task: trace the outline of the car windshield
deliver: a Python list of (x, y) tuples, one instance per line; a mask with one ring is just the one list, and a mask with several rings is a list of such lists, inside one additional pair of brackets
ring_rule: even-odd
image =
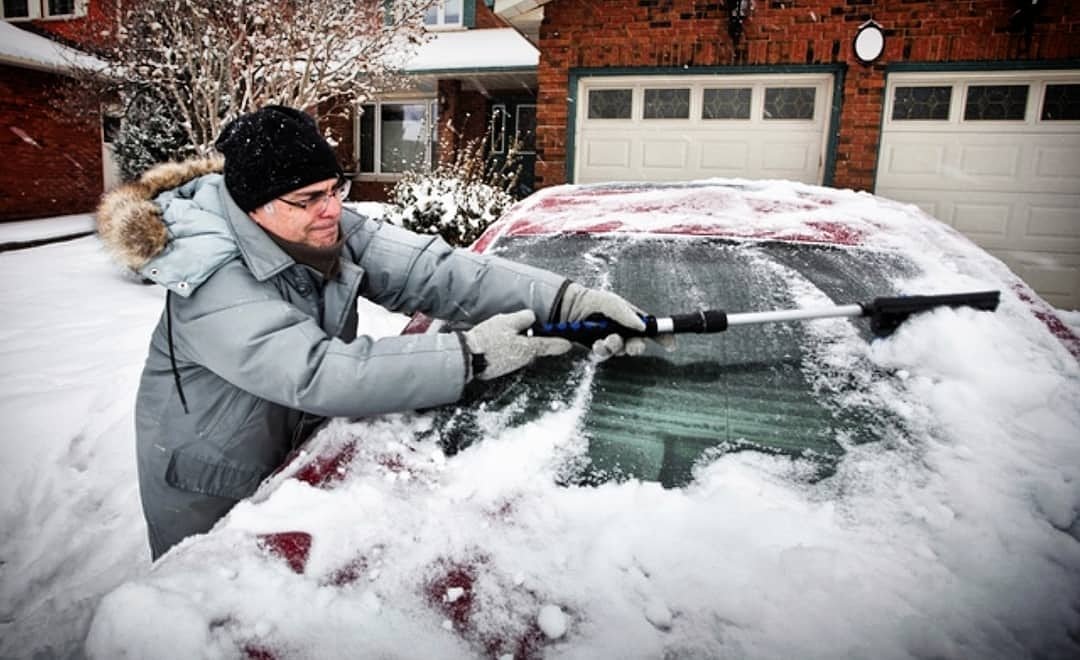
[[(492, 430), (483, 413), (498, 411), (498, 424), (517, 427), (544, 413), (582, 401), (587, 408), (579, 431), (589, 446), (583, 458), (566, 468), (567, 483), (593, 483), (631, 478), (661, 482), (666, 488), (686, 485), (692, 478), (695, 464), (726, 452), (750, 449), (806, 458), (813, 481), (831, 474), (846, 445), (878, 439), (895, 430), (895, 421), (860, 403), (858, 389), (868, 381), (837, 372), (836, 361), (824, 361), (830, 338), (804, 322), (738, 326), (716, 335), (679, 335), (677, 350), (669, 353), (652, 344), (645, 356), (612, 359), (589, 370), (580, 352), (544, 360), (507, 378), (471, 384), (463, 402), (438, 410), (434, 429), (449, 454), (465, 448)], [(729, 313), (795, 308), (815, 299), (817, 306), (854, 303), (896, 294), (895, 283), (917, 272), (911, 262), (894, 253), (815, 244), (747, 242), (697, 237), (653, 237), (580, 234), (506, 238), (491, 253), (559, 272), (584, 285), (614, 290), (658, 316), (721, 308)], [(857, 320), (844, 322), (870, 340), (867, 324)], [(852, 372), (870, 369), (867, 364), (851, 364)]]

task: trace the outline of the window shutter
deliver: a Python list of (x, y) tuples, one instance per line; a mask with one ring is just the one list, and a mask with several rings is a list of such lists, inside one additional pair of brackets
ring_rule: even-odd
[(466, 28), (471, 28), (475, 27), (476, 2), (479, 0), (464, 0), (463, 5), (463, 26)]

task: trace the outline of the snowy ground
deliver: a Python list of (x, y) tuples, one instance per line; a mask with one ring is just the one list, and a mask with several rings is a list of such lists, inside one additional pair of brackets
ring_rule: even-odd
[[(534, 466), (557, 449), (537, 440), (540, 434), (501, 439), (501, 443), (454, 459), (449, 467), (426, 459), (415, 464), (418, 473), (431, 472), (433, 488), (459, 502), (472, 499), (477, 521), (481, 521), (491, 483), (477, 484), (470, 477), (492, 461), (500, 461), (502, 480), (520, 479), (518, 512), (560, 540), (559, 545), (519, 548), (522, 571), (506, 578), (513, 584), (530, 584), (535, 566), (559, 575), (559, 565), (600, 573), (613, 606), (641, 611), (642, 628), (605, 630), (628, 613), (613, 610), (609, 621), (567, 619), (555, 605), (540, 610), (539, 626), (551, 633), (577, 625), (603, 632), (603, 640), (639, 641), (646, 656), (661, 649), (654, 637), (708, 610), (729, 618), (699, 621), (739, 657), (814, 657), (814, 641), (825, 649), (847, 649), (854, 657), (972, 657), (972, 651), (995, 650), (997, 657), (1023, 657), (1025, 647), (1045, 632), (1062, 639), (1047, 640), (1051, 654), (1068, 648), (1063, 621), (1075, 644), (1080, 633), (1080, 373), (1064, 351), (1047, 357), (1041, 334), (1017, 336), (1012, 326), (968, 314), (945, 313), (918, 323), (916, 329), (873, 349), (875, 364), (910, 374), (908, 385), (926, 407), (908, 413), (923, 422), (933, 410), (940, 427), (917, 458), (856, 452), (836, 486), (848, 489), (840, 505), (782, 480), (783, 464), (748, 453), (714, 465), (694, 492), (663, 491), (648, 484), (601, 490), (601, 498), (583, 502), (579, 492), (552, 489)], [(123, 584), (151, 576), (135, 480), (132, 403), (148, 339), (164, 299), (160, 289), (137, 284), (111, 265), (94, 237), (0, 254), (0, 416), (5, 420), (0, 444), (0, 658), (80, 657), (92, 615), (104, 595), (113, 591), (109, 621), (140, 625), (138, 607), (147, 592), (140, 584), (114, 591)], [(452, 547), (470, 532), (445, 523), (438, 499), (405, 500), (424, 503), (430, 510), (409, 510), (395, 502), (403, 487), (390, 482), (355, 491), (369, 523), (356, 531), (358, 544), (381, 538), (401, 552), (425, 552), (413, 546), (411, 533)], [(335, 631), (365, 632), (368, 650), (437, 647), (441, 632), (403, 642), (396, 630), (418, 631), (407, 610), (383, 607), (374, 588), (372, 597), (339, 601), (350, 608), (320, 623), (308, 621), (297, 600), (264, 603), (268, 612), (282, 606), (303, 623)], [(207, 579), (262, 580), (251, 587), (258, 595), (291, 584), (288, 572), (213, 573)], [(317, 507), (321, 494), (298, 488), (264, 504), (259, 515), (273, 515), (275, 505), (295, 510), (297, 503)], [(571, 574), (535, 590), (562, 594), (570, 606), (606, 595), (581, 593)], [(201, 625), (204, 614), (184, 609), (190, 600), (177, 601), (176, 640), (202, 649), (184, 626)], [(394, 334), (402, 318), (370, 310), (363, 316), (370, 334)], [(337, 596), (315, 589), (294, 591), (324, 612)], [(521, 542), (512, 526), (491, 541), (492, 556), (502, 557), (502, 546)], [(234, 516), (235, 530), (256, 519), (254, 507), (242, 507)], [(696, 547), (700, 565), (669, 566), (670, 557), (687, 555)], [(686, 640), (685, 656), (714, 649), (702, 640)], [(1006, 429), (987, 423), (1005, 411), (1015, 419)], [(312, 630), (312, 649), (334, 647)], [(445, 655), (469, 655), (468, 647), (444, 648)], [(326, 567), (345, 556), (313, 556)], [(965, 384), (991, 381), (994, 386), (976, 391)], [(683, 539), (681, 555), (671, 553), (673, 539)], [(627, 540), (625, 529), (651, 530)], [(1069, 323), (1080, 325), (1080, 313), (1067, 313)], [(327, 511), (322, 524), (340, 523)], [(400, 419), (386, 421), (389, 434)]]

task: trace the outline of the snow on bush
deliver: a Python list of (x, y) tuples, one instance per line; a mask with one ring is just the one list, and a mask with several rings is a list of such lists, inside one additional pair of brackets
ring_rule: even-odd
[(513, 154), (503, 163), (487, 160), (484, 155), (487, 140), (475, 139), (455, 152), (453, 159), (442, 162), (431, 172), (409, 171), (399, 180), (390, 193), (391, 208), (389, 214), (390, 220), (418, 233), (437, 234), (452, 245), (468, 246), (517, 199), (509, 192), (517, 185), (520, 166)]

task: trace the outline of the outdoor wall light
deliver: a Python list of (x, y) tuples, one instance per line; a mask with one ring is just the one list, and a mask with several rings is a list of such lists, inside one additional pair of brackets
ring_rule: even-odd
[(856, 58), (863, 64), (870, 64), (877, 60), (883, 53), (885, 41), (884, 32), (880, 25), (871, 19), (862, 24), (859, 28), (853, 40), (853, 50)]

